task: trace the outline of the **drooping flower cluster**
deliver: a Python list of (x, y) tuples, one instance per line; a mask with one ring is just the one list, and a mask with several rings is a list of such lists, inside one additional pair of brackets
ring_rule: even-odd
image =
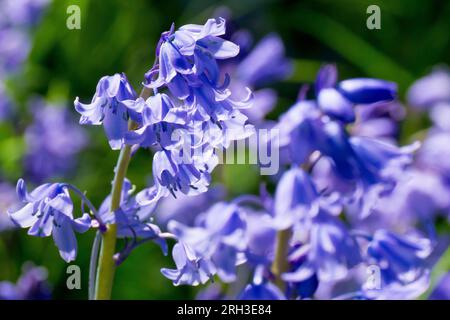
[[(273, 200), (265, 191), (259, 200), (251, 196), (239, 198), (228, 204), (217, 204), (203, 214), (199, 214), (193, 225), (189, 226), (172, 221), (168, 227), (190, 254), (185, 254), (183, 260), (175, 251), (177, 269), (168, 271), (164, 269), (162, 273), (177, 284), (199, 284), (216, 275), (224, 282), (233, 282), (238, 279), (239, 265), (244, 264), (255, 273), (249, 285), (242, 283), (242, 293), (237, 296), (221, 296), (228, 298), (308, 298), (313, 297), (336, 298), (392, 299), (417, 297), (427, 289), (429, 275), (426, 260), (432, 250), (432, 242), (417, 233), (401, 235), (385, 229), (381, 226), (376, 229), (357, 229), (374, 214), (377, 203), (391, 195), (412, 161), (412, 154), (418, 148), (417, 144), (400, 148), (384, 139), (359, 135), (348, 128), (356, 119), (355, 109), (367, 107), (373, 109), (395, 103), (396, 89), (393, 83), (375, 79), (353, 79), (337, 82), (337, 74), (334, 66), (327, 65), (320, 70), (316, 83), (317, 100), (301, 100), (282, 116), (277, 126), (281, 133), (281, 147), (286, 149), (286, 156), (292, 167), (281, 176)], [(290, 231), (287, 259), (289, 266), (281, 276), (286, 288), (282, 291), (271, 283), (275, 276), (271, 267), (275, 260), (276, 233)], [(375, 270), (375, 283), (360, 274), (366, 270)], [(339, 289), (338, 283), (353, 283), (346, 292)]]
[[(278, 185), (276, 197), (272, 199), (267, 194), (260, 197), (243, 196), (230, 203), (218, 203), (205, 212), (198, 215), (194, 224), (189, 226), (173, 221), (168, 226), (169, 230), (177, 236), (179, 242), (173, 252), (176, 269), (162, 269), (162, 273), (177, 285), (183, 284), (196, 285), (205, 283), (216, 275), (222, 281), (226, 283), (238, 282), (242, 292), (235, 296), (222, 296), (222, 298), (257, 299), (285, 299), (289, 297), (306, 298), (316, 297), (333, 298), (347, 292), (335, 291), (329, 295), (317, 291), (320, 286), (330, 286), (340, 282), (357, 281), (360, 285), (351, 293), (351, 297), (362, 297), (366, 299), (389, 298), (404, 298), (418, 296), (428, 287), (425, 258), (430, 254), (431, 246), (428, 240), (414, 236), (402, 236), (380, 228), (372, 235), (367, 233), (361, 234), (353, 230), (334, 213), (320, 203), (320, 198), (308, 175), (300, 169), (292, 169), (284, 175), (293, 176)], [(294, 215), (292, 222), (292, 235), (287, 258), (290, 268), (281, 276), (287, 287), (284, 292), (271, 283), (273, 276), (271, 272), (271, 266), (275, 258), (276, 245), (276, 234), (289, 215)], [(376, 268), (379, 276), (380, 287), (375, 288), (371, 282), (358, 277), (358, 271), (362, 268)], [(286, 192), (296, 198), (292, 210), (281, 218), (278, 210), (292, 202), (281, 196)], [(248, 285), (239, 278), (240, 268), (254, 272), (253, 280)], [(399, 293), (391, 288), (405, 289)], [(290, 191), (282, 183), (291, 185)]]
[(186, 25), (175, 31), (173, 27), (162, 34), (156, 50), (156, 63), (146, 75), (146, 90), (154, 89), (154, 96), (142, 95), (138, 97), (124, 75), (117, 74), (113, 76), (103, 77), (98, 83), (96, 92), (90, 104), (84, 104), (75, 99), (75, 107), (81, 115), (80, 123), (84, 124), (103, 125), (112, 149), (119, 149), (126, 145), (131, 145), (155, 148), (152, 170), (155, 186), (140, 193), (139, 198), (142, 204), (148, 204), (170, 193), (174, 195), (179, 191), (189, 195), (205, 192), (210, 181), (210, 173), (218, 162), (216, 150), (228, 147), (231, 141), (247, 138), (253, 131), (251, 126), (247, 124), (247, 118), (238, 109), (251, 107), (251, 94), (249, 90), (246, 98), (237, 100), (231, 97), (232, 93), (228, 88), (230, 80), (227, 74), (221, 83), (219, 67), (217, 61), (236, 56), (240, 47), (219, 37), (225, 33), (225, 20), (220, 18), (208, 20), (205, 25)]
[(9, 212), (10, 216), (14, 223), (23, 228), (29, 228), (28, 234), (32, 236), (45, 237), (52, 235), (55, 243), (59, 250), (61, 256), (65, 261), (70, 262), (76, 258), (77, 250), (77, 244), (75, 236), (75, 232), (82, 233), (86, 232), (91, 226), (91, 218), (86, 212), (81, 218), (73, 218), (73, 203), (67, 188), (64, 184), (54, 183), (43, 184), (35, 189), (30, 193), (27, 192), (25, 183), (22, 179), (17, 182), (17, 194), (21, 202), (26, 203), (21, 209)]
[(338, 196), (343, 204), (356, 207), (359, 215), (365, 217), (369, 215), (374, 204), (380, 196), (391, 191), (395, 186), (397, 177), (402, 173), (405, 166), (412, 161), (412, 152), (418, 148), (417, 143), (400, 149), (392, 144), (372, 137), (351, 135), (347, 132), (346, 126), (355, 121), (355, 105), (375, 105), (379, 103), (383, 104), (395, 98), (396, 93), (395, 84), (386, 81), (374, 79), (350, 79), (336, 83), (337, 73), (334, 66), (326, 65), (319, 72), (316, 83), (317, 100), (305, 100), (297, 102), (288, 112), (280, 117), (280, 121), (277, 127), (280, 131), (280, 143), (282, 148), (286, 149), (289, 162), (299, 166), (313, 160), (312, 175), (320, 193), (332, 197)]

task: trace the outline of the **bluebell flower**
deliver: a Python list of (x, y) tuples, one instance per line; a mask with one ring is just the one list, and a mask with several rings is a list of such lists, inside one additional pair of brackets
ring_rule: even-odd
[(311, 179), (307, 173), (301, 169), (297, 168), (293, 168), (284, 173), (277, 186), (274, 205), (274, 223), (277, 228), (285, 229), (302, 220), (314, 217), (319, 211), (319, 195)]
[(236, 56), (239, 52), (239, 47), (231, 42), (220, 38), (225, 32), (225, 20), (221, 18), (217, 19), (210, 19), (203, 25), (197, 25), (191, 24), (183, 26), (177, 31), (171, 30), (162, 34), (157, 53), (159, 61), (158, 70), (158, 79), (152, 80), (153, 74), (150, 72), (147, 79), (150, 83), (150, 87), (159, 87), (166, 84), (170, 84), (174, 88), (178, 88), (180, 93), (185, 91), (187, 85), (185, 77), (189, 80), (189, 75), (199, 75), (203, 73), (207, 74), (208, 79), (214, 84), (218, 84), (219, 69), (216, 59), (226, 59)]
[(432, 247), (430, 241), (427, 239), (414, 236), (401, 236), (386, 230), (381, 229), (376, 231), (367, 249), (368, 263), (378, 265), (385, 282), (390, 283), (396, 281), (402, 283), (409, 283), (419, 278), (426, 270), (426, 259), (431, 252)]
[(74, 102), (75, 108), (81, 115), (80, 124), (100, 125), (103, 124), (108, 140), (112, 149), (119, 149), (122, 147), (124, 138), (128, 128), (128, 119), (139, 120), (139, 115), (128, 108), (129, 100), (134, 100), (138, 97), (124, 74), (115, 74), (115, 75), (102, 77), (98, 82), (95, 94), (90, 104), (84, 104), (80, 102), (78, 96)]
[[(172, 153), (166, 150), (162, 150), (155, 153), (153, 160), (153, 168), (152, 168), (156, 186), (168, 190), (175, 198), (178, 191), (188, 195), (193, 195), (206, 192), (211, 179), (210, 173), (217, 163), (216, 157), (213, 157), (211, 162), (209, 163), (202, 161), (205, 159), (190, 159), (185, 163), (176, 161), (173, 157)], [(161, 191), (162, 195), (165, 191)]]
[(168, 228), (181, 241), (190, 247), (199, 256), (211, 262), (214, 266), (219, 277), (225, 282), (233, 282), (236, 278), (236, 266), (239, 261), (238, 253), (243, 251), (246, 246), (244, 234), (245, 230), (245, 222), (243, 215), (238, 206), (231, 204), (217, 203), (206, 212), (198, 217), (194, 227), (188, 227), (174, 221), (169, 222)]
[(72, 122), (73, 120), (72, 116), (63, 105), (53, 104), (46, 104), (41, 100), (37, 99), (30, 102), (30, 108), (33, 112), (34, 120), (32, 124), (28, 126), (25, 132), (25, 140), (27, 147), (27, 151), (25, 157), (25, 167), (27, 175), (35, 182), (40, 183), (45, 180), (52, 177), (65, 175), (75, 167), (77, 154), (85, 147), (87, 140), (86, 135), (82, 128)]
[(8, 281), (0, 281), (0, 300), (47, 300), (51, 298), (51, 294), (48, 282), (47, 281), (48, 274), (46, 269), (42, 267), (36, 267), (30, 264), (25, 264), (23, 268), (23, 272), (22, 274), (15, 284)]
[[(373, 138), (358, 136), (350, 136), (340, 122), (331, 120), (327, 117), (322, 116), (320, 109), (314, 101), (300, 101), (281, 117), (279, 124), (275, 127), (280, 130), (280, 146), (288, 151), (291, 163), (298, 165), (307, 164), (314, 152), (320, 152), (319, 157), (313, 164), (328, 163), (323, 169), (328, 170), (328, 177), (323, 180), (325, 184), (320, 187), (318, 191), (327, 194), (338, 192), (347, 200), (343, 204), (351, 203), (356, 204), (362, 217), (369, 215), (373, 206), (380, 197), (391, 192), (396, 183), (396, 179), (412, 161), (413, 153), (418, 147), (418, 143), (400, 148), (394, 145)], [(313, 173), (315, 169), (313, 165)]]
[(190, 285), (195, 286), (205, 283), (212, 278), (215, 273), (214, 266), (207, 260), (202, 257), (198, 257), (190, 247), (182, 243), (177, 243), (173, 248), (172, 253), (174, 261), (176, 265), (176, 269), (169, 269), (165, 268), (161, 269), (161, 273), (167, 278), (173, 281), (174, 285)]
[(328, 115), (349, 124), (355, 120), (354, 104), (370, 104), (391, 101), (395, 99), (397, 91), (397, 84), (387, 81), (378, 79), (364, 78), (359, 78), (349, 79), (337, 82), (338, 77), (335, 65), (325, 65), (319, 70), (315, 86), (318, 105)]
[(21, 209), (14, 211), (10, 211), (9, 214), (14, 223), (23, 228), (29, 228), (28, 234), (33, 236), (44, 237), (52, 235), (55, 243), (59, 250), (61, 257), (67, 262), (75, 260), (77, 252), (77, 245), (75, 232), (84, 233), (91, 227), (91, 218), (86, 212), (82, 217), (74, 219), (73, 214), (73, 204), (67, 189), (64, 185), (58, 183), (44, 184), (36, 188), (30, 193), (27, 192), (26, 186), (24, 180), (20, 179), (17, 184), (17, 193), (19, 200), (26, 204)]
[[(108, 224), (117, 224), (117, 238), (133, 239), (135, 243), (139, 239), (146, 241), (151, 240), (160, 246), (165, 255), (167, 252), (167, 245), (166, 240), (160, 237), (161, 231), (158, 226), (149, 222), (154, 212), (156, 202), (152, 204), (143, 206), (138, 204), (135, 197), (132, 196), (133, 188), (131, 182), (125, 178), (121, 194), (121, 199), (119, 208), (113, 212), (110, 209), (111, 199), (111, 195), (108, 195), (101, 204), (98, 211), (98, 215), (103, 223)], [(131, 247), (124, 250), (122, 259), (128, 255), (128, 251), (135, 248)]]
[(361, 262), (362, 262), (360, 251), (358, 244), (345, 225), (336, 217), (321, 209), (321, 212), (314, 218), (309, 226), (309, 242), (301, 246), (293, 252), (291, 254), (289, 259), (295, 261), (304, 260), (296, 270), (286, 273), (282, 276), (285, 281), (292, 282), (297, 282), (306, 281), (316, 274), (320, 282), (321, 281), (327, 282), (341, 280), (347, 276), (349, 270)]
[[(246, 97), (236, 100), (231, 97), (231, 92), (228, 88), (230, 80), (228, 75), (224, 76), (224, 81), (220, 84), (220, 71), (217, 60), (227, 59), (236, 56), (240, 48), (232, 42), (219, 37), (225, 33), (225, 19), (209, 19), (205, 25), (190, 25), (182, 26), (178, 31), (170, 30), (162, 34), (157, 50), (159, 63), (146, 74), (147, 86), (154, 89), (166, 86), (172, 95), (183, 101), (189, 111), (192, 120), (213, 121), (226, 130), (230, 122), (234, 123), (236, 128), (236, 118), (241, 121), (239, 125), (244, 126), (247, 118), (240, 114), (239, 109), (251, 107), (252, 95), (248, 88)], [(159, 76), (155, 81), (155, 75)]]
[(253, 266), (263, 265), (267, 266), (271, 264), (274, 258), (276, 234), (277, 230), (273, 224), (273, 217), (268, 212), (257, 210), (252, 210), (248, 208), (242, 208), (245, 212), (245, 218), (246, 226), (245, 235), (246, 247), (244, 252), (247, 263)]

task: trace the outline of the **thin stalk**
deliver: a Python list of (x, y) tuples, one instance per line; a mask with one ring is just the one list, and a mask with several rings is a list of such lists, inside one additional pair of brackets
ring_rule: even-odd
[(101, 242), (102, 237), (100, 232), (99, 229), (96, 233), (93, 244), (91, 253), (89, 271), (89, 282), (88, 286), (89, 286), (88, 294), (89, 300), (93, 300), (95, 297), (95, 284), (96, 272), (98, 260), (99, 250)]
[(291, 238), (292, 234), (292, 230), (290, 228), (284, 230), (278, 231), (276, 241), (275, 257), (271, 269), (272, 273), (275, 277), (274, 282), (283, 292), (285, 289), (285, 284), (281, 277), (281, 275), (289, 270), (288, 254), (289, 246), (289, 242)]
[[(116, 248), (117, 232), (117, 228), (116, 224), (108, 224), (106, 230), (102, 236), (102, 242), (96, 280), (95, 297), (96, 300), (106, 300), (110, 299), (115, 271), (115, 263), (113, 258)], [(111, 203), (110, 210), (113, 212), (119, 208), (120, 204), (122, 188), (126, 173), (131, 157), (131, 146), (125, 145), (121, 150), (119, 157), (112, 188), (111, 195)]]

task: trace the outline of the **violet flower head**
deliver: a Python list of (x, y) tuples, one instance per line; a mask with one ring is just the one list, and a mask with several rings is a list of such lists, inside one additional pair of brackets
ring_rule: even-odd
[(181, 81), (183, 76), (198, 75), (204, 73), (212, 84), (218, 84), (219, 68), (215, 59), (226, 59), (236, 56), (239, 52), (239, 47), (230, 41), (225, 40), (219, 37), (225, 34), (225, 21), (222, 17), (217, 19), (210, 19), (203, 25), (199, 25), (191, 24), (180, 27), (179, 31), (170, 30), (162, 34), (157, 54), (159, 59), (159, 75), (157, 80), (153, 81), (149, 78), (151, 87), (159, 87), (164, 84), (169, 84), (180, 89), (184, 86)]
[(319, 161), (314, 161), (314, 165), (320, 162), (328, 161), (330, 165), (327, 169), (329, 177), (324, 179), (325, 184), (317, 191), (328, 193), (339, 192), (344, 200), (343, 204), (353, 203), (357, 205), (361, 216), (367, 216), (378, 198), (390, 192), (395, 185), (396, 179), (411, 161), (413, 153), (420, 145), (417, 143), (401, 148), (378, 139), (360, 136), (350, 136), (342, 119), (330, 119), (315, 101), (299, 101), (280, 118), (279, 124), (275, 127), (280, 130), (280, 145), (282, 150), (286, 150), (291, 163), (297, 165), (308, 164), (314, 154), (318, 154)]
[(25, 130), (25, 138), (27, 146), (27, 153), (25, 157), (25, 165), (27, 173), (35, 182), (41, 182), (52, 177), (65, 175), (69, 170), (73, 169), (76, 163), (76, 155), (86, 146), (87, 138), (85, 132), (77, 125), (73, 123), (73, 118), (70, 112), (62, 106), (58, 105), (46, 105), (40, 100), (32, 102), (31, 107), (34, 117), (34, 122)]
[[(146, 86), (153, 88), (167, 87), (171, 94), (181, 100), (191, 109), (190, 114), (197, 120), (218, 122), (222, 125), (236, 117), (239, 109), (251, 107), (251, 92), (247, 89), (247, 98), (236, 100), (230, 98), (232, 92), (228, 89), (230, 78), (227, 74), (224, 81), (220, 84), (220, 70), (217, 60), (227, 59), (236, 56), (239, 52), (239, 47), (232, 42), (219, 37), (225, 33), (225, 21), (222, 17), (217, 19), (210, 19), (203, 25), (186, 25), (176, 31), (172, 29), (162, 34), (157, 50), (157, 54), (159, 61), (146, 75), (147, 82)], [(245, 126), (246, 116), (242, 118), (240, 125)], [(158, 75), (156, 81), (154, 75)]]
[(174, 221), (171, 221), (168, 226), (169, 230), (176, 235), (178, 239), (190, 247), (199, 256), (209, 261), (213, 264), (218, 275), (224, 282), (231, 282), (236, 280), (236, 266), (238, 263), (238, 253), (244, 250), (246, 245), (244, 236), (245, 228), (245, 222), (239, 207), (232, 204), (217, 203), (206, 212), (198, 217), (195, 227), (188, 227)]
[(176, 269), (169, 269), (165, 268), (161, 269), (161, 273), (167, 278), (173, 281), (174, 285), (189, 285), (196, 286), (200, 284), (203, 284), (210, 280), (215, 273), (214, 266), (207, 260), (196, 255), (190, 247), (182, 243), (177, 243), (173, 248), (172, 254), (176, 265)]
[(128, 128), (128, 120), (130, 117), (134, 120), (138, 120), (138, 115), (127, 108), (127, 100), (134, 100), (138, 97), (124, 74), (116, 74), (112, 76), (104, 76), (98, 82), (95, 94), (90, 104), (84, 104), (80, 102), (78, 96), (74, 102), (75, 108), (81, 115), (80, 124), (103, 125), (107, 138), (112, 149), (120, 149), (123, 144), (125, 135)]
[(49, 183), (41, 185), (28, 194), (24, 180), (20, 179), (17, 184), (17, 194), (20, 200), (25, 204), (21, 209), (8, 212), (14, 223), (23, 228), (29, 228), (28, 234), (32, 236), (45, 237), (52, 235), (55, 243), (59, 250), (61, 257), (67, 262), (75, 260), (77, 252), (77, 245), (75, 232), (82, 233), (86, 232), (91, 226), (91, 217), (86, 212), (82, 217), (74, 219), (73, 214), (73, 204), (67, 188), (64, 184), (56, 183)]
[(319, 211), (319, 195), (311, 179), (307, 173), (301, 169), (297, 168), (294, 168), (284, 173), (278, 184), (275, 196), (274, 211), (275, 211), (274, 222), (277, 228), (284, 229), (290, 227), (295, 223), (300, 220), (314, 217)]
[(309, 233), (310, 240), (308, 244), (301, 246), (291, 253), (290, 260), (304, 260), (304, 262), (299, 264), (297, 269), (282, 276), (284, 280), (290, 282), (297, 282), (306, 281), (316, 274), (320, 282), (321, 281), (327, 282), (341, 280), (347, 276), (348, 271), (362, 261), (357, 242), (351, 235), (346, 226), (336, 217), (321, 209), (321, 212), (312, 220)]

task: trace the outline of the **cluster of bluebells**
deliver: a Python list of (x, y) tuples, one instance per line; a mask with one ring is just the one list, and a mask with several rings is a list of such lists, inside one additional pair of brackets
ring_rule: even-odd
[(154, 94), (138, 96), (124, 74), (103, 77), (98, 83), (96, 92), (90, 104), (83, 104), (76, 98), (74, 107), (81, 115), (80, 124), (103, 125), (112, 149), (119, 149), (126, 145), (138, 147), (151, 147), (155, 152), (152, 164), (154, 187), (140, 192), (139, 198), (141, 203), (147, 205), (169, 194), (174, 195), (179, 192), (189, 195), (205, 192), (210, 182), (210, 173), (218, 163), (217, 150), (228, 147), (232, 141), (247, 138), (253, 131), (253, 127), (247, 123), (247, 118), (239, 109), (250, 107), (252, 95), (248, 89), (246, 97), (235, 99), (229, 87), (230, 77), (226, 74), (222, 80), (217, 60), (227, 59), (236, 56), (239, 52), (239, 47), (235, 44), (219, 37), (225, 33), (225, 20), (220, 18), (208, 20), (205, 25), (185, 25), (175, 32), (174, 27), (162, 34), (156, 50), (155, 64), (145, 75), (145, 87), (144, 92), (152, 90)]
[[(163, 32), (156, 48), (155, 63), (145, 75), (142, 92), (139, 96), (124, 74), (101, 77), (90, 103), (83, 103), (76, 97), (75, 108), (81, 115), (80, 124), (102, 125), (111, 149), (134, 152), (141, 148), (151, 148), (154, 153), (151, 167), (153, 182), (151, 186), (136, 193), (130, 180), (124, 179), (118, 210), (110, 211), (112, 195), (108, 195), (97, 210), (82, 192), (72, 185), (58, 182), (43, 184), (29, 193), (22, 178), (17, 184), (17, 194), (23, 205), (8, 211), (12, 221), (33, 236), (43, 237), (52, 236), (62, 258), (69, 263), (77, 257), (76, 235), (94, 227), (103, 232), (108, 224), (117, 224), (117, 238), (123, 238), (125, 244), (113, 257), (118, 265), (140, 244), (153, 240), (167, 254), (167, 238), (177, 240), (171, 251), (176, 267), (161, 269), (162, 274), (176, 285), (199, 285), (215, 279), (233, 284), (226, 293), (213, 284), (200, 294), (200, 298), (283, 299), (334, 298), (339, 299), (408, 299), (417, 297), (427, 290), (429, 283), (430, 258), (439, 239), (433, 230), (426, 229), (434, 212), (448, 214), (448, 204), (444, 201), (449, 175), (447, 161), (432, 165), (430, 157), (442, 156), (443, 140), (449, 131), (441, 117), (448, 116), (449, 95), (434, 92), (427, 97), (419, 96), (425, 86), (434, 81), (435, 74), (415, 84), (410, 91), (411, 99), (430, 106), (434, 126), (418, 152), (420, 142), (398, 146), (399, 122), (404, 115), (404, 109), (397, 101), (397, 84), (379, 79), (358, 78), (339, 81), (335, 65), (324, 65), (319, 71), (314, 86), (314, 99), (306, 100), (306, 90), (301, 90), (298, 101), (273, 124), (265, 124), (264, 117), (276, 99), (264, 86), (268, 80), (282, 79), (289, 74), (290, 64), (285, 58), (281, 40), (275, 35), (268, 36), (249, 53), (239, 58), (239, 46), (225, 36), (225, 19), (208, 19), (204, 25), (189, 25)], [(237, 140), (246, 139), (255, 132), (250, 118), (256, 127), (269, 125), (279, 131), (284, 167), (272, 196), (263, 186), (259, 195), (243, 195), (231, 201), (224, 201), (225, 193), (220, 187), (210, 188), (211, 174), (218, 162), (218, 152)], [(409, 178), (424, 180), (422, 167), (430, 174), (428, 183), (412, 189)], [(29, 129), (28, 137), (49, 134), (44, 123)], [(74, 214), (73, 195), (82, 199), (82, 211), (78, 218)], [(154, 223), (153, 214), (159, 210), (168, 211), (156, 218), (169, 232), (165, 232)], [(404, 223), (394, 224), (388, 221), (391, 208)], [(254, 99), (260, 109), (254, 113), (249, 111)], [(285, 256), (279, 253), (280, 241), (285, 241)], [(281, 256), (285, 270), (274, 269)], [(412, 209), (409, 198), (422, 196)], [(49, 149), (54, 158), (68, 156)], [(171, 197), (179, 198), (176, 206), (166, 201)], [(188, 216), (179, 213), (188, 210), (194, 211)], [(247, 87), (258, 88), (254, 95)], [(425, 228), (415, 228), (419, 220)], [(413, 221), (404, 219), (405, 211)], [(448, 282), (444, 277), (442, 287)]]
[[(242, 196), (230, 202), (215, 204), (189, 224), (171, 221), (167, 228), (180, 240), (173, 252), (176, 269), (162, 269), (163, 274), (177, 285), (184, 284), (196, 285), (217, 277), (225, 283), (237, 283), (238, 292), (221, 292), (214, 286), (201, 293), (200, 298), (279, 299), (301, 298), (374, 299), (415, 299), (429, 287), (429, 259), (435, 243), (428, 239), (429, 234), (412, 228), (405, 230), (381, 223), (371, 223), (385, 206), (380, 204), (391, 199), (413, 165), (413, 154), (419, 147), (418, 141), (402, 148), (395, 144), (397, 130), (386, 130), (380, 135), (361, 134), (375, 130), (365, 130), (364, 126), (388, 126), (393, 129), (400, 119), (402, 108), (396, 101), (396, 85), (390, 82), (376, 79), (351, 79), (338, 82), (336, 68), (332, 65), (326, 65), (319, 71), (315, 86), (316, 100), (306, 100), (302, 98), (281, 117), (277, 126), (281, 133), (280, 142), (285, 162), (291, 164), (278, 181), (274, 198), (263, 189), (260, 196)], [(287, 258), (289, 266), (281, 275), (284, 287), (274, 285), (275, 275), (272, 271), (276, 248), (276, 234), (290, 230)]]
[[(217, 151), (228, 146), (232, 141), (248, 137), (253, 131), (253, 127), (247, 123), (247, 118), (239, 109), (250, 107), (252, 98), (250, 90), (245, 98), (235, 99), (228, 87), (230, 80), (227, 74), (221, 80), (217, 59), (226, 59), (237, 55), (240, 47), (219, 37), (225, 33), (225, 20), (220, 18), (208, 20), (205, 25), (186, 25), (177, 31), (171, 30), (163, 33), (156, 51), (156, 63), (146, 75), (143, 93), (139, 97), (123, 73), (101, 78), (91, 104), (85, 104), (75, 99), (75, 108), (81, 115), (80, 124), (103, 125), (110, 147), (114, 150), (132, 146), (134, 152), (140, 147), (154, 149), (152, 168), (154, 184), (132, 196), (134, 189), (129, 181), (125, 181), (119, 209), (110, 212), (111, 195), (107, 197), (97, 211), (83, 193), (70, 184), (62, 183), (43, 184), (30, 193), (26, 192), (25, 181), (19, 180), (16, 193), (24, 204), (23, 208), (8, 211), (15, 225), (29, 229), (28, 233), (33, 236), (45, 237), (52, 235), (62, 258), (68, 262), (76, 259), (77, 247), (75, 232), (82, 233), (93, 227), (103, 230), (105, 225), (114, 223), (118, 225), (118, 237), (126, 239), (126, 246), (115, 255), (118, 265), (136, 245), (149, 240), (155, 241), (166, 251), (165, 238), (173, 236), (163, 234), (156, 225), (148, 222), (158, 199), (171, 195), (195, 195), (207, 191), (210, 181), (210, 174), (218, 162)], [(80, 197), (88, 209), (77, 219), (74, 215), (72, 195)], [(30, 139), (37, 135), (33, 132), (47, 133), (45, 123), (30, 129)]]

